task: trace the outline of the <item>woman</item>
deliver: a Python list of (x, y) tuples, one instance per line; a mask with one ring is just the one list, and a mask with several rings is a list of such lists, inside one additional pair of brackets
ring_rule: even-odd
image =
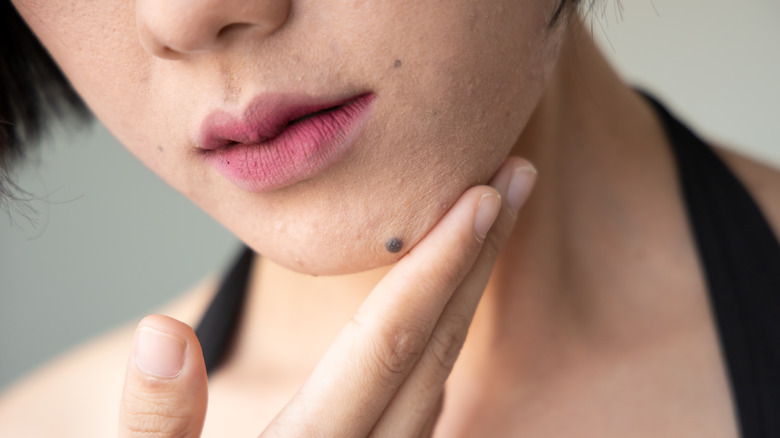
[[(589, 436), (757, 436), (771, 436), (772, 420), (749, 415), (772, 407), (745, 402), (741, 369), (730, 360), (734, 329), (709, 312), (711, 302), (718, 310), (720, 284), (698, 262), (708, 254), (697, 227), (688, 227), (691, 200), (682, 198), (676, 177), (677, 145), (695, 143), (651, 103), (621, 82), (600, 57), (567, 1), (457, 2), (135, 2), (16, 3), (19, 10), (92, 110), (135, 155), (264, 256), (253, 259), (237, 332), (217, 344), (233, 343), (209, 381), (209, 415), (203, 435), (366, 436), (570, 435)], [(126, 346), (112, 339), (88, 349), (8, 396), (2, 406), (3, 434), (103, 436), (115, 429), (113, 398), (122, 400), (119, 436), (198, 436), (205, 409), (205, 371), (197, 341), (188, 326), (157, 315), (142, 321), (136, 333), (123, 389), (94, 384)], [(775, 199), (780, 180), (776, 173), (746, 160), (720, 152), (737, 175), (751, 175), (753, 193), (775, 230), (780, 220)], [(214, 286), (171, 311), (194, 326), (201, 320)], [(757, 240), (778, 244), (769, 230)]]

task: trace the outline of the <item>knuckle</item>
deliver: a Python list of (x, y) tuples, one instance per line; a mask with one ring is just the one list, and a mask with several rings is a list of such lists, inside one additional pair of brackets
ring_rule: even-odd
[(428, 335), (425, 331), (411, 326), (405, 326), (396, 328), (378, 336), (369, 352), (369, 360), (373, 365), (379, 376), (390, 382), (394, 382), (408, 373), (413, 367), (427, 345)]
[(435, 366), (446, 376), (450, 373), (458, 357), (467, 335), (470, 323), (470, 319), (460, 315), (450, 315), (442, 319), (437, 327), (432, 334), (429, 345), (430, 353), (435, 362)]
[(137, 419), (138, 421), (128, 423), (123, 425), (125, 436), (155, 438), (186, 438), (190, 436), (187, 430), (182, 428), (177, 428), (165, 427), (163, 422), (158, 421), (147, 416)]
[(122, 403), (122, 413), (120, 421), (120, 427), (127, 435), (132, 436), (176, 438), (190, 437), (194, 426), (189, 416), (181, 413), (180, 409), (176, 406), (180, 400), (157, 393), (151, 401), (149, 394), (129, 390), (125, 392), (125, 397)]
[(162, 438), (184, 438), (191, 437), (189, 423), (186, 418), (173, 418), (166, 415), (162, 415), (152, 412), (135, 412), (127, 415), (124, 419), (122, 426), (123, 430), (127, 435), (135, 437)]

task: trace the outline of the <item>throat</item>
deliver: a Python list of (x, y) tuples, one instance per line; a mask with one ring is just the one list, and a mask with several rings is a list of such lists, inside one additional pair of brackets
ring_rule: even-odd
[(255, 260), (250, 279), (248, 294), (231, 361), (228, 365), (278, 375), (308, 375), (340, 331), (350, 320), (368, 294), (390, 268), (383, 268), (350, 275), (314, 277), (289, 270), (259, 255)]

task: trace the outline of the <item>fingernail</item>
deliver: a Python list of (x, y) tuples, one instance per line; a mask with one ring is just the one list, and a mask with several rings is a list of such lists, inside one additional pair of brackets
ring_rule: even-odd
[(482, 242), (485, 238), (488, 232), (494, 223), (501, 207), (501, 197), (496, 194), (484, 194), (480, 199), (476, 215), (475, 224), (475, 233), (478, 241)]
[(506, 197), (507, 190), (513, 173), (512, 171), (502, 171), (495, 175), (493, 180), (491, 182), (491, 186), (495, 188), (502, 197)]
[(150, 327), (141, 327), (137, 335), (136, 342), (135, 361), (138, 368), (146, 374), (162, 378), (172, 378), (177, 376), (181, 371), (184, 365), (186, 345), (184, 341), (171, 335)]
[(512, 176), (507, 189), (506, 196), (507, 202), (513, 214), (516, 215), (528, 196), (530, 192), (537, 174), (536, 169), (528, 164), (514, 169)]

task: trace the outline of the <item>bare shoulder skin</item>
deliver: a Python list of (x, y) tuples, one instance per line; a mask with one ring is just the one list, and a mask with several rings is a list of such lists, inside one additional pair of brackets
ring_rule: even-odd
[[(54, 360), (12, 386), (0, 396), (0, 436), (67, 436), (96, 437), (113, 436), (116, 432), (119, 400), (121, 393), (127, 359), (130, 351), (135, 323), (129, 322), (92, 340)], [(191, 325), (196, 324), (215, 289), (215, 279), (209, 278), (158, 312), (163, 314), (170, 315)]]
[[(113, 435), (117, 424), (118, 402), (121, 392), (128, 352), (131, 346), (134, 323), (129, 323), (94, 340), (55, 360), (10, 388), (0, 399), (0, 436), (48, 436), (56, 434), (67, 436), (96, 437)], [(223, 432), (238, 408), (248, 411), (244, 418), (257, 418), (258, 412), (270, 418), (297, 386), (298, 380), (282, 382), (272, 391), (264, 384), (264, 399), (251, 404), (235, 402), (248, 392), (247, 387), (255, 386), (256, 380), (240, 373), (221, 375), (215, 381), (210, 417), (212, 425)], [(780, 196), (780, 171), (725, 148), (718, 148), (719, 154), (740, 178), (757, 201), (776, 232), (780, 231), (780, 205), (776, 201)], [(169, 315), (193, 325), (197, 324), (215, 289), (215, 280), (211, 277), (159, 312)], [(254, 423), (246, 425), (249, 429)]]
[[(109, 436), (114, 433), (117, 424), (118, 402), (122, 387), (127, 357), (131, 345), (134, 323), (128, 323), (62, 356), (16, 384), (0, 397), (0, 436), (45, 436), (56, 435), (90, 437)], [(718, 152), (748, 188), (757, 201), (776, 232), (780, 231), (780, 206), (776, 201), (780, 195), (780, 171), (725, 148), (718, 148)], [(257, 418), (259, 404), (229, 403), (247, 392), (247, 387), (236, 384), (244, 378), (233, 376), (217, 376), (210, 411), (211, 424), (218, 423), (217, 429), (223, 430), (229, 419), (239, 408), (255, 414), (246, 418)], [(215, 279), (209, 278), (161, 311), (191, 325), (197, 324), (215, 289)], [(296, 386), (300, 382), (294, 381), (280, 384), (273, 392), (265, 385), (265, 400), (261, 400), (260, 413), (265, 412), (270, 417)]]
[[(158, 2), (67, 2), (24, 2), (23, 14), (78, 91), (120, 141), (143, 162), (273, 263), (256, 264), (242, 323), (227, 362), (208, 384), (210, 405), (203, 436), (250, 436), (259, 432), (314, 368), (336, 335), (387, 271), (376, 269), (403, 260), (468, 189), (490, 178), (508, 155), (527, 158), (539, 171), (534, 191), (497, 259), (447, 386), (435, 436), (614, 437), (737, 436), (733, 404), (697, 258), (662, 127), (647, 104), (607, 64), (577, 19), (564, 27), (548, 26), (555, 2), (391, 0), (359, 3), (334, 1), (298, 2), (294, 15), (279, 9), (255, 10), (262, 21), (252, 32), (203, 34), (203, 20), (216, 18), (206, 3), (193, 2), (184, 9), (154, 7)], [(249, 180), (193, 153), (211, 114), (253, 114), (251, 103), (271, 90), (291, 96), (314, 95), (332, 104), (339, 95), (359, 102), (367, 89), (374, 95), (372, 111), (331, 167), (320, 167), (310, 180), (296, 172), (277, 189), (253, 192), (234, 183)], [(0, 404), (0, 436), (113, 436), (131, 330), (124, 329), (75, 352), (13, 389)], [(723, 153), (766, 211), (776, 230), (780, 229), (780, 174), (747, 159)], [(192, 325), (203, 311), (209, 292), (192, 294), (170, 314)], [(327, 421), (344, 414), (351, 399), (327, 405)], [(400, 252), (388, 252), (385, 244), (391, 236), (404, 241)], [(224, 7), (244, 22), (246, 8), (230, 8)], [(219, 35), (231, 37), (222, 45), (212, 39)], [(236, 2), (256, 6), (272, 3)]]

